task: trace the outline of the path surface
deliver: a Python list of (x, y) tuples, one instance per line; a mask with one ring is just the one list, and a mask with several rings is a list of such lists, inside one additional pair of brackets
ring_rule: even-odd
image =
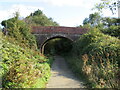
[(47, 88), (84, 88), (83, 84), (84, 83), (80, 81), (75, 77), (66, 64), (65, 59), (60, 56), (55, 56), (55, 60), (52, 66), (51, 73), (52, 74), (50, 80), (48, 81)]

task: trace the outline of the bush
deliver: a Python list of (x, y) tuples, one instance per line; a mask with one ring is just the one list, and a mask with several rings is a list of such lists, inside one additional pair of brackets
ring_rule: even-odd
[(24, 49), (17, 45), (12, 44), (7, 41), (6, 42), (3, 38), (2, 40), (2, 43), (1, 42), (0, 45), (2, 44), (2, 49), (1, 47), (0, 50), (1, 52), (2, 50), (2, 61), (0, 61), (0, 67), (2, 67), (2, 71), (0, 73), (0, 77), (2, 77), (2, 82), (3, 88), (44, 88), (47, 81), (50, 75), (50, 67), (48, 61), (49, 63), (49, 59), (48, 59), (40, 54), (38, 51), (31, 50), (28, 48), (24, 48)]
[(119, 60), (120, 56), (119, 53), (120, 55), (120, 48), (119, 50), (120, 46), (120, 40), (114, 37), (113, 37), (106, 35), (105, 35), (98, 30), (94, 29), (95, 30), (92, 30), (86, 34), (85, 34), (77, 41), (75, 46), (77, 47), (74, 47), (79, 49), (75, 49), (78, 51), (76, 52), (82, 55), (86, 54), (93, 55), (96, 53), (97, 53), (103, 57), (103, 58), (107, 58), (105, 56), (106, 53), (111, 53), (114, 55), (111, 57), (110, 58), (114, 57), (116, 59), (114, 60), (120, 62)]
[(72, 61), (71, 59), (69, 60), (68, 61), (73, 68), (74, 68), (73, 70), (80, 74), (82, 70), (82, 72), (85, 77), (85, 74), (87, 79), (92, 85), (92, 87), (101, 88), (118, 88), (119, 75), (120, 59), (119, 61), (120, 55), (120, 40), (114, 37), (109, 36), (102, 33), (99, 30), (95, 29), (93, 30), (91, 30), (87, 33), (81, 36), (79, 40), (75, 42), (72, 52)]
[[(6, 28), (4, 28), (7, 33), (8, 31), (7, 35), (8, 39), (10, 38), (14, 38), (14, 41), (15, 39), (18, 43), (19, 46), (21, 43), (25, 45), (27, 45), (25, 46), (33, 49), (36, 49), (37, 47), (35, 37), (31, 34), (30, 27), (30, 26), (25, 23), (24, 20), (19, 20), (19, 16), (17, 13), (16, 16), (7, 20), (2, 21), (2, 25)], [(7, 27), (6, 25), (7, 22)], [(12, 41), (11, 43), (13, 43)]]

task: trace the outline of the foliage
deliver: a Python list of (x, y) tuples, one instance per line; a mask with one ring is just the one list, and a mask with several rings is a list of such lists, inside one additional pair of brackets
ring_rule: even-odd
[[(45, 86), (49, 78), (50, 74), (50, 67), (53, 61), (53, 57), (50, 56), (47, 58), (38, 52), (40, 51), (37, 49), (35, 37), (31, 34), (30, 28), (30, 24), (25, 24), (27, 23), (23, 20), (20, 20), (19, 18), (19, 14), (20, 13), (16, 12), (15, 17), (11, 18), (7, 20), (2, 21), (2, 23), (1, 23), (4, 27), (3, 31), (3, 35), (1, 31), (0, 34), (1, 37), (2, 35), (2, 42), (0, 42), (0, 47), (1, 45), (0, 51), (0, 55), (2, 52), (2, 61), (0, 61), (0, 67), (2, 67), (2, 69), (0, 69), (0, 77), (2, 77), (2, 87), (5, 88), (45, 88)], [(57, 23), (52, 20), (52, 18), (48, 18), (42, 13), (43, 12), (39, 10), (37, 11), (36, 11), (25, 19), (27, 20), (31, 18), (33, 22), (32, 25), (48, 26), (51, 25), (55, 26), (58, 25)]]
[(38, 9), (38, 10), (33, 13), (32, 12), (30, 16), (38, 16), (43, 14), (43, 12), (42, 11)]
[(120, 59), (120, 40), (114, 37), (109, 36), (102, 33), (98, 29), (94, 29), (92, 30), (91, 30), (87, 33), (81, 36), (79, 40), (73, 45), (73, 49), (70, 57), (72, 57), (73, 58), (66, 60), (68, 61), (75, 72), (75, 73), (79, 74), (84, 73), (82, 74), (87, 77), (84, 77), (91, 83), (92, 87), (97, 88), (118, 88), (118, 84), (119, 78), (118, 73), (119, 75), (120, 62), (119, 57)]
[(90, 27), (96, 27), (100, 29), (109, 28), (109, 27), (115, 25), (113, 26), (118, 26), (120, 22), (120, 19), (118, 18), (102, 17), (103, 16), (99, 14), (101, 13), (96, 13), (98, 12), (91, 14), (90, 13), (89, 18), (85, 18), (83, 21), (83, 27), (86, 25), (90, 25)]
[(66, 53), (68, 53), (72, 48), (72, 41), (71, 40), (64, 38), (60, 38), (62, 39), (58, 39), (55, 43), (54, 48), (55, 46), (55, 53), (57, 54), (61, 54), (59, 55)]
[(108, 9), (114, 14), (115, 14), (118, 7), (120, 7), (120, 6), (119, 2), (120, 4), (119, 0), (101, 0), (101, 2), (96, 4), (94, 8), (95, 9), (96, 9), (101, 12), (102, 12), (103, 9)]
[(115, 37), (120, 38), (119, 32), (120, 34), (120, 28), (119, 23), (120, 25), (120, 19), (118, 18), (110, 18), (106, 17), (102, 19), (102, 22), (104, 27), (102, 28), (98, 28), (105, 34), (107, 34)]
[(82, 27), (91, 29), (96, 27), (97, 28), (105, 34), (106, 34), (116, 37), (120, 38), (119, 32), (120, 34), (120, 30), (119, 27), (120, 29), (119, 23), (120, 25), (120, 19), (118, 18), (103, 17), (99, 15), (101, 14), (97, 13), (93, 13), (95, 14), (91, 14), (90, 13), (89, 18), (85, 18), (83, 22), (83, 26)]
[(38, 10), (33, 13), (32, 12), (29, 16), (25, 18), (26, 23), (32, 26), (58, 26), (58, 23), (54, 21), (53, 20), (52, 18), (48, 18), (45, 14), (44, 15), (42, 11), (38, 9)]
[(105, 34), (106, 34), (116, 37), (120, 39), (120, 26), (115, 26), (113, 25), (108, 28), (102, 29), (100, 30)]
[(2, 61), (0, 61), (0, 67), (2, 67), (2, 71), (0, 73), (0, 77), (2, 77), (2, 80), (3, 88), (44, 88), (47, 81), (50, 75), (50, 67), (48, 61), (49, 63), (49, 59), (48, 59), (42, 55), (37, 51), (31, 50), (29, 48), (25, 47), (24, 49), (17, 45), (15, 45), (7, 41), (3, 38), (2, 40), (2, 44), (1, 42), (0, 45), (2, 45), (2, 49), (1, 47), (0, 50), (2, 53)]
[(49, 54), (48, 53), (52, 55), (57, 54), (61, 55), (69, 52), (72, 48), (72, 41), (68, 39), (64, 38), (55, 38), (50, 40), (46, 43), (45, 47), (44, 51), (45, 49), (45, 54)]
[(102, 18), (99, 13), (95, 12), (94, 14), (90, 14), (89, 17), (90, 18), (85, 18), (83, 21), (83, 25), (90, 24), (90, 26), (94, 27), (99, 25)]
[(19, 15), (17, 14), (16, 13), (15, 17), (12, 18), (7, 20), (2, 21), (2, 23), (1, 23), (5, 28), (7, 30), (8, 34), (7, 35), (9, 39), (10, 37), (15, 39), (16, 40), (21, 44), (22, 43), (28, 47), (31, 48), (36, 49), (36, 43), (35, 38), (31, 33), (30, 28), (23, 20), (19, 20)]
[[(112, 57), (113, 53), (108, 54), (110, 53), (108, 53), (105, 55), (106, 59), (98, 53), (96, 54), (92, 56), (88, 56), (89, 54), (88, 55), (86, 54), (83, 55), (82, 58), (84, 64), (83, 65), (82, 70), (86, 76), (87, 77), (88, 77), (89, 82), (93, 83), (92, 84), (92, 87), (97, 88), (119, 88), (118, 82), (119, 84), (119, 78), (118, 74), (119, 74), (118, 62), (113, 60), (116, 58)], [(112, 58), (112, 59), (110, 58), (111, 56)]]
[[(1, 37), (2, 35), (2, 42), (0, 42), (0, 47), (1, 45), (0, 52), (1, 54), (2, 52), (2, 61), (0, 61), (0, 67), (2, 67), (1, 71), (0, 72), (0, 77), (2, 77), (2, 82), (3, 88), (45, 88), (45, 84), (46, 84), (50, 75), (50, 67), (53, 61), (53, 57), (50, 56), (47, 58), (41, 54), (38, 52), (40, 52), (37, 48), (35, 37), (31, 34), (30, 27), (30, 25), (25, 23), (24, 20), (19, 20), (19, 14), (20, 13), (16, 12), (15, 17), (11, 18), (7, 20), (2, 21), (2, 23), (1, 23), (4, 27), (3, 31), (3, 35), (1, 31), (0, 34)], [(36, 23), (37, 19), (39, 19), (43, 25), (59, 25), (55, 22), (53, 22), (53, 21), (50, 17), (48, 21), (48, 18), (41, 12), (43, 11), (37, 10), (39, 11), (35, 11), (35, 13), (31, 14), (30, 17), (35, 17), (32, 19), (36, 19), (36, 20), (32, 20)], [(7, 34), (5, 33), (8, 32)]]
[(105, 27), (109, 27), (114, 25), (115, 26), (119, 25), (120, 23), (120, 19), (118, 18), (113, 18), (107, 17), (103, 17), (102, 20), (102, 22)]

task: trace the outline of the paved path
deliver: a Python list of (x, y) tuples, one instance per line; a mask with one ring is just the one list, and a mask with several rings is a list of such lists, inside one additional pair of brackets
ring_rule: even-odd
[(73, 74), (69, 69), (68, 66), (67, 66), (65, 61), (64, 58), (63, 58), (60, 56), (55, 56), (55, 60), (52, 66), (51, 73), (52, 74), (50, 80), (49, 80), (47, 85), (46, 88), (84, 88), (83, 83), (84, 82), (79, 81)]

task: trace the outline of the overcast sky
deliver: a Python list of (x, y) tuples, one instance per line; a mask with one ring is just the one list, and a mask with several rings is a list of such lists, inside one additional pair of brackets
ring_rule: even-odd
[[(48, 17), (54, 18), (52, 19), (57, 22), (62, 26), (69, 26), (73, 27), (76, 26), (81, 25), (84, 19), (89, 16), (89, 14), (96, 12), (91, 10), (97, 2), (101, 1), (99, 0), (0, 0), (0, 23), (3, 20), (13, 17), (13, 16), (16, 11), (19, 11), (21, 17), (25, 17), (29, 15), (30, 13), (34, 12), (34, 11), (39, 9), (43, 11), (44, 14)], [(104, 16), (113, 16), (110, 14), (112, 13), (107, 10), (105, 11), (104, 12)], [(114, 15), (114, 17), (117, 17), (117, 15)]]

